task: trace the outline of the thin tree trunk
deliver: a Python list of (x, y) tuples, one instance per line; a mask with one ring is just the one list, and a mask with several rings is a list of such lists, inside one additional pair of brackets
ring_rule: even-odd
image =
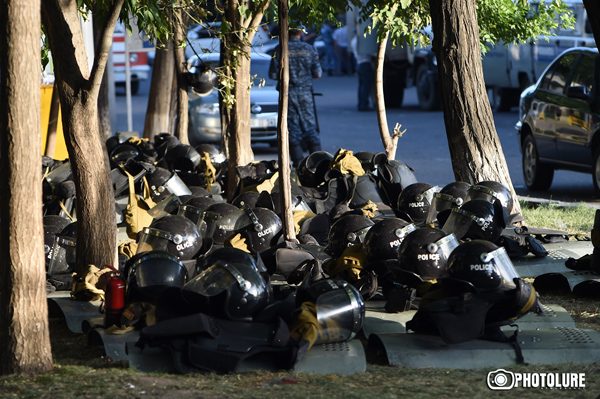
[(279, 93), (278, 141), (279, 147), (278, 151), (279, 161), (279, 183), (283, 206), (283, 217), (284, 237), (286, 241), (295, 241), (296, 237), (291, 204), (291, 179), (289, 145), (289, 135), (287, 123), (288, 109), (289, 77), (289, 54), (288, 43), (289, 39), (288, 4), (288, 0), (279, 0), (278, 11), (279, 9), (279, 25), (280, 31), (279, 44), (280, 50)]
[[(103, 76), (98, 95), (98, 107), (99, 127), (101, 134), (105, 140), (112, 136), (112, 131), (110, 113), (108, 78), (108, 74), (106, 72)], [(93, 19), (94, 45), (96, 48), (100, 43), (102, 37), (104, 21), (96, 14)]]
[(77, 6), (76, 2), (66, 2), (59, 0), (43, 0), (42, 5), (42, 13), (50, 46), (55, 62), (56, 84), (60, 93), (63, 126), (76, 189), (78, 222), (77, 241), (77, 262), (75, 270), (80, 276), (86, 272), (90, 263), (99, 266), (116, 263), (116, 233), (114, 193), (109, 178), (109, 167), (108, 158), (104, 148), (104, 138), (99, 130), (97, 109), (98, 93), (108, 57), (114, 28), (124, 0), (115, 0), (108, 13), (91, 72), (88, 69), (80, 26)]
[(54, 158), (56, 144), (57, 134), (58, 121), (60, 108), (60, 101), (58, 91), (58, 89), (55, 85), (52, 89), (51, 103), (50, 105), (49, 118), (47, 130), (45, 150), (44, 151), (44, 155)]
[(188, 131), (188, 88), (187, 83), (184, 78), (184, 73), (186, 72), (184, 50), (182, 44), (185, 41), (184, 22), (180, 13), (175, 26), (175, 70), (177, 74), (177, 122), (175, 131), (175, 135), (182, 144), (189, 144)]
[(145, 121), (143, 138), (153, 139), (154, 135), (164, 132), (173, 132), (170, 128), (170, 120), (171, 100), (173, 80), (175, 66), (172, 42), (169, 42), (165, 48), (157, 48), (156, 55), (153, 65), (153, 69)]
[(485, 180), (494, 180), (504, 184), (510, 189), (514, 199), (513, 214), (521, 211), (512, 183), (501, 145), (496, 130), (484, 83), (475, 0), (429, 0), (432, 19), (433, 37), (433, 48), (438, 61), (438, 71), (443, 103), (445, 125), (451, 156), (453, 169), (456, 180), (474, 183)]
[(595, 41), (597, 46), (600, 42), (600, 3), (596, 0), (583, 0), (583, 3), (586, 10), (588, 19), (592, 29)]
[(40, 4), (40, 0), (5, 0), (0, 6), (0, 117), (0, 209), (0, 256), (2, 263), (0, 270), (0, 374), (23, 373), (30, 374), (52, 370), (53, 365), (48, 326), (44, 265), (41, 178), (40, 160), (41, 156), (40, 131)]
[(396, 134), (390, 135), (386, 112), (383, 81), (383, 78), (385, 55), (389, 34), (387, 32), (385, 36), (378, 44), (377, 60), (375, 82), (375, 89), (376, 93), (375, 98), (375, 103), (380, 135), (387, 158), (391, 160), (395, 158), (397, 148), (397, 144), (399, 136)]

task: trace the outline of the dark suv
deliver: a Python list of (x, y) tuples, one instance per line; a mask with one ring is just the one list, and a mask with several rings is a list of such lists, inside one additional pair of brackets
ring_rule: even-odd
[(547, 190), (551, 185), (555, 169), (565, 169), (592, 173), (595, 189), (600, 194), (600, 99), (599, 93), (600, 69), (597, 49), (587, 48), (573, 48), (564, 52), (549, 65), (536, 84), (528, 88), (521, 94), (519, 110), (520, 114), (516, 127), (520, 134), (523, 172), (526, 186), (532, 190)]

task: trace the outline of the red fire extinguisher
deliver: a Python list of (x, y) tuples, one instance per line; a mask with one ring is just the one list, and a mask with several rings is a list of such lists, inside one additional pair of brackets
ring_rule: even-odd
[(125, 282), (115, 268), (111, 266), (105, 266), (114, 270), (110, 275), (106, 286), (105, 295), (105, 303), (104, 324), (105, 328), (115, 325), (119, 326), (122, 313), (125, 307)]

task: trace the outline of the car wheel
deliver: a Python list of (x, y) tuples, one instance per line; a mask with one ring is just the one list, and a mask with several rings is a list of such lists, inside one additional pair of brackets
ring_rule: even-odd
[[(540, 162), (535, 141), (532, 135), (528, 134), (523, 141), (522, 150), (522, 162), (523, 174), (526, 186), (531, 190), (538, 190), (542, 191), (546, 190), (551, 186), (554, 174), (554, 168), (546, 164)], [(597, 163), (598, 169), (600, 172), (600, 163)]]
[(600, 147), (597, 147), (594, 152), (593, 175), (593, 179), (594, 187), (596, 191), (596, 194), (600, 196)]
[(427, 64), (421, 64), (417, 70), (416, 79), (416, 84), (418, 100), (420, 108), (428, 111), (437, 110), (440, 108), (439, 91), (436, 86), (434, 77), (432, 72), (428, 70)]

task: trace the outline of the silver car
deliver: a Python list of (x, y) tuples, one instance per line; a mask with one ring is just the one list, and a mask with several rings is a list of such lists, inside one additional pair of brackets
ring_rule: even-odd
[[(268, 73), (271, 57), (263, 53), (252, 52), (251, 57), (251, 75), (253, 79), (253, 85), (250, 91), (251, 115), (250, 113), (251, 139), (253, 143), (266, 142), (273, 146), (277, 146), (277, 117), (279, 93), (276, 89), (276, 81), (269, 79)], [(220, 143), (222, 139), (218, 92), (215, 88), (208, 94), (200, 96), (192, 89), (189, 93), (189, 140), (192, 145), (197, 145), (201, 143)], [(191, 57), (187, 64), (191, 72), (202, 63), (217, 68), (219, 63), (219, 53), (200, 54), (200, 62), (197, 56)]]

